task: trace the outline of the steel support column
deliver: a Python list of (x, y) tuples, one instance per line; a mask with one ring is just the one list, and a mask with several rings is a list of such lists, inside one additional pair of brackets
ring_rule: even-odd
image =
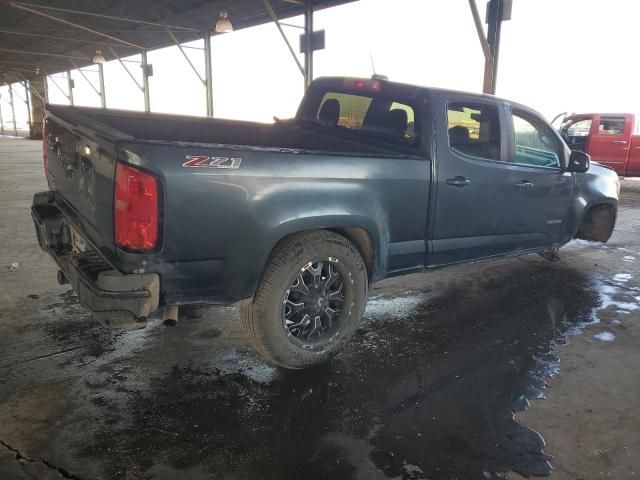
[(496, 92), (499, 52), (501, 33), (501, 27), (503, 18), (504, 6), (504, 0), (490, 0), (487, 6), (487, 22), (488, 24), (487, 39), (490, 51), (492, 63), (490, 67), (491, 73), (491, 81), (490, 86), (492, 90), (487, 93), (495, 94)]
[(101, 108), (106, 109), (106, 95), (105, 91), (104, 72), (103, 64), (98, 64), (99, 87), (101, 104)]
[(46, 93), (46, 87), (45, 89), (46, 79), (43, 75), (39, 77), (29, 81), (29, 92), (30, 94), (29, 101), (31, 109), (30, 115), (31, 121), (30, 138), (35, 139), (39, 139), (41, 138), (44, 114), (44, 108)]
[(143, 86), (144, 104), (144, 108), (145, 112), (150, 112), (150, 99), (149, 90), (148, 71), (148, 67), (147, 54), (146, 50), (141, 51), (142, 63), (142, 72)]
[(14, 100), (12, 85), (13, 84), (9, 83), (9, 92), (11, 109), (13, 125), (14, 132), (14, 136), (17, 136), (17, 128), (15, 115)]
[(70, 70), (67, 70), (67, 76), (68, 94), (68, 98), (70, 102), (70, 105), (72, 106), (74, 105), (73, 90), (73, 79), (72, 79)]
[(210, 35), (206, 34), (204, 38), (204, 42), (205, 50), (204, 48), (205, 62), (205, 78), (206, 100), (206, 111), (207, 117), (214, 117), (213, 104), (212, 70), (211, 41)]
[(49, 103), (48, 87), (47, 76), (48, 75), (44, 74), (42, 76), (43, 87), (44, 93), (44, 99), (45, 103)]
[(305, 0), (304, 28), (305, 34), (305, 51), (304, 76), (305, 90), (309, 86), (313, 79), (313, 44), (312, 40), (313, 28), (313, 15), (314, 11), (313, 4), (313, 0)]
[(27, 80), (24, 80), (23, 85), (24, 83), (25, 95), (25, 101), (27, 108), (28, 122), (29, 130), (31, 133), (32, 127), (31, 107), (30, 100), (30, 93), (29, 89), (28, 82)]

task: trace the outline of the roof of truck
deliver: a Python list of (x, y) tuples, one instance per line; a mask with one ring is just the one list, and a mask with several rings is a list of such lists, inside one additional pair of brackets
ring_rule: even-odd
[(638, 114), (619, 112), (614, 112), (616, 113), (610, 112), (600, 112), (596, 113), (574, 113), (567, 115), (567, 118), (576, 117), (592, 117), (597, 115), (602, 116), (631, 116), (638, 117), (639, 115)]
[(437, 92), (450, 94), (471, 96), (495, 100), (525, 110), (531, 111), (544, 118), (542, 114), (532, 108), (514, 101), (486, 93), (473, 92), (437, 87), (424, 86), (392, 81), (385, 78), (343, 77), (332, 76), (334, 77), (320, 77), (314, 80), (313, 85), (333, 85), (344, 88), (351, 88), (346, 82), (362, 82), (366, 83), (379, 82), (380, 86), (379, 91), (391, 89), (397, 93), (401, 93), (409, 96), (424, 92)]

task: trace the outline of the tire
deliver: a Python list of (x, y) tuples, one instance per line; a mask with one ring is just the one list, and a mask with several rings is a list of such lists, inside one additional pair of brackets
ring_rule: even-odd
[[(268, 363), (290, 369), (302, 369), (322, 363), (339, 353), (355, 334), (363, 314), (367, 295), (368, 280), (366, 266), (356, 247), (345, 238), (333, 232), (322, 230), (316, 230), (293, 235), (276, 248), (265, 269), (252, 303), (239, 307), (242, 326), (251, 344)], [(305, 306), (293, 310), (288, 305)], [(336, 312), (332, 318), (330, 312)]]

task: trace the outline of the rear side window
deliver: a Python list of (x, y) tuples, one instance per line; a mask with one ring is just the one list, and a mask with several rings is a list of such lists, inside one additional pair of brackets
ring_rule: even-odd
[(398, 99), (375, 95), (369, 96), (352, 93), (336, 92), (329, 91), (323, 95), (314, 117), (314, 122), (325, 127), (334, 128), (351, 131), (362, 135), (396, 143), (412, 144), (417, 142), (417, 137), (415, 125), (415, 113), (414, 108)]
[(600, 122), (598, 129), (598, 135), (609, 136), (616, 135), (620, 135), (624, 134), (625, 122), (625, 117), (601, 117)]
[(494, 160), (501, 160), (500, 143), (500, 126), (497, 108), (492, 105), (477, 105), (462, 103), (449, 103), (447, 109), (449, 145), (455, 151), (476, 157)]

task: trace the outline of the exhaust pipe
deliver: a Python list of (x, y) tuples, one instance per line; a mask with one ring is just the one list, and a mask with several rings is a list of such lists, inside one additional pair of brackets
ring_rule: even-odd
[(179, 312), (179, 305), (168, 305), (163, 308), (163, 321), (164, 325), (169, 326), (176, 326), (178, 320)]

